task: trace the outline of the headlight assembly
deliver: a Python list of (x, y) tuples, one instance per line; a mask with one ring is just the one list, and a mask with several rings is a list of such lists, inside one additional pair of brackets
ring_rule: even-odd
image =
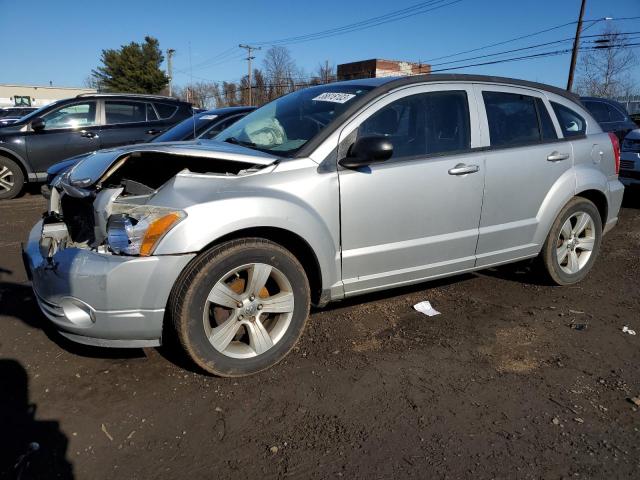
[(107, 223), (107, 242), (110, 249), (117, 254), (148, 256), (152, 254), (160, 240), (177, 224), (187, 216), (185, 212), (162, 207), (141, 206), (114, 204), (113, 212)]

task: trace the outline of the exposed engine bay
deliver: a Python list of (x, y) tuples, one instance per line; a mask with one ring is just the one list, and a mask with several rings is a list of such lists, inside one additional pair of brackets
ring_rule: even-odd
[(77, 187), (69, 179), (71, 172), (63, 173), (52, 182), (48, 211), (43, 214), (43, 226), (40, 248), (43, 257), (50, 259), (57, 251), (70, 247), (88, 249), (107, 254), (149, 255), (153, 249), (148, 246), (155, 238), (155, 244), (168, 229), (186, 215), (182, 212), (146, 204), (166, 183), (178, 175), (205, 175), (235, 177), (257, 173), (268, 165), (240, 161), (154, 151), (135, 151), (118, 157), (98, 180), (87, 186)]

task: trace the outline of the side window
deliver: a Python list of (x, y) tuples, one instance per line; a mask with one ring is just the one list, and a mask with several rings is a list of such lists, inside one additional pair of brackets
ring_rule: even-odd
[(584, 135), (586, 131), (586, 123), (583, 117), (578, 114), (574, 111), (560, 104), (553, 102), (551, 102), (552, 107), (558, 119), (562, 131), (565, 138)]
[(558, 138), (552, 120), (548, 111), (544, 103), (541, 98), (536, 98), (535, 100), (539, 118), (543, 140), (555, 140)]
[(237, 115), (226, 118), (216, 124), (211, 128), (200, 136), (200, 138), (207, 139), (211, 139), (215, 137), (219, 133), (223, 130), (230, 126), (241, 118), (245, 116), (244, 114), (242, 115)]
[(491, 146), (507, 146), (538, 142), (541, 137), (534, 97), (517, 94), (501, 92), (483, 91), (483, 96), (489, 128)]
[(50, 130), (50, 129), (69, 128), (88, 126), (96, 124), (95, 118), (96, 116), (96, 105), (95, 101), (90, 101), (63, 106), (46, 114), (42, 117), (45, 123), (45, 129)]
[(150, 121), (158, 120), (158, 117), (154, 109), (152, 104), (148, 103), (146, 104), (147, 116), (147, 120)]
[(357, 137), (377, 135), (388, 136), (394, 147), (392, 158), (399, 158), (460, 151), (470, 149), (470, 133), (467, 97), (465, 91), (445, 91), (418, 94), (403, 98), (384, 107), (367, 119), (358, 127)]
[(594, 101), (585, 101), (584, 104), (587, 109), (593, 116), (598, 123), (609, 122), (610, 120), (609, 111), (606, 104), (602, 102)]
[(107, 100), (105, 103), (105, 119), (107, 124), (115, 124), (141, 122), (146, 121), (146, 111), (145, 104), (138, 102), (116, 101)]
[(159, 115), (162, 120), (167, 119), (173, 116), (176, 111), (177, 111), (178, 107), (174, 105), (165, 104), (161, 103), (155, 103), (155, 108)]
[(609, 113), (610, 120), (613, 121), (624, 121), (625, 119), (624, 115), (617, 109), (611, 105), (607, 105), (607, 109)]

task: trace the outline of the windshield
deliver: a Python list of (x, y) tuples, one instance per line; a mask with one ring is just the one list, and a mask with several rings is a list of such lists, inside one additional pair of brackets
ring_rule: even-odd
[(215, 140), (238, 144), (270, 153), (291, 156), (321, 131), (337, 116), (359, 97), (370, 91), (374, 87), (345, 84), (334, 84), (307, 88), (277, 99), (253, 112), (226, 129), (216, 136)]
[(20, 119), (20, 123), (27, 122), (36, 117), (40, 116), (42, 112), (46, 109), (48, 110), (49, 109), (55, 105), (61, 102), (63, 100), (60, 100), (53, 102), (41, 107), (34, 111), (28, 114), (21, 118)]
[(211, 121), (218, 117), (217, 115), (204, 112), (204, 113), (197, 114), (184, 120), (162, 134), (154, 138), (151, 142), (167, 142), (189, 140), (194, 139), (194, 123), (195, 125), (196, 138), (209, 125)]

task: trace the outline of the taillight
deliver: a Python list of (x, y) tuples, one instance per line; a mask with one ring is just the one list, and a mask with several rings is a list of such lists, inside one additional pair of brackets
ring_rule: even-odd
[(611, 141), (614, 153), (615, 165), (615, 175), (619, 174), (620, 166), (620, 145), (618, 137), (613, 133), (609, 131), (609, 136)]

